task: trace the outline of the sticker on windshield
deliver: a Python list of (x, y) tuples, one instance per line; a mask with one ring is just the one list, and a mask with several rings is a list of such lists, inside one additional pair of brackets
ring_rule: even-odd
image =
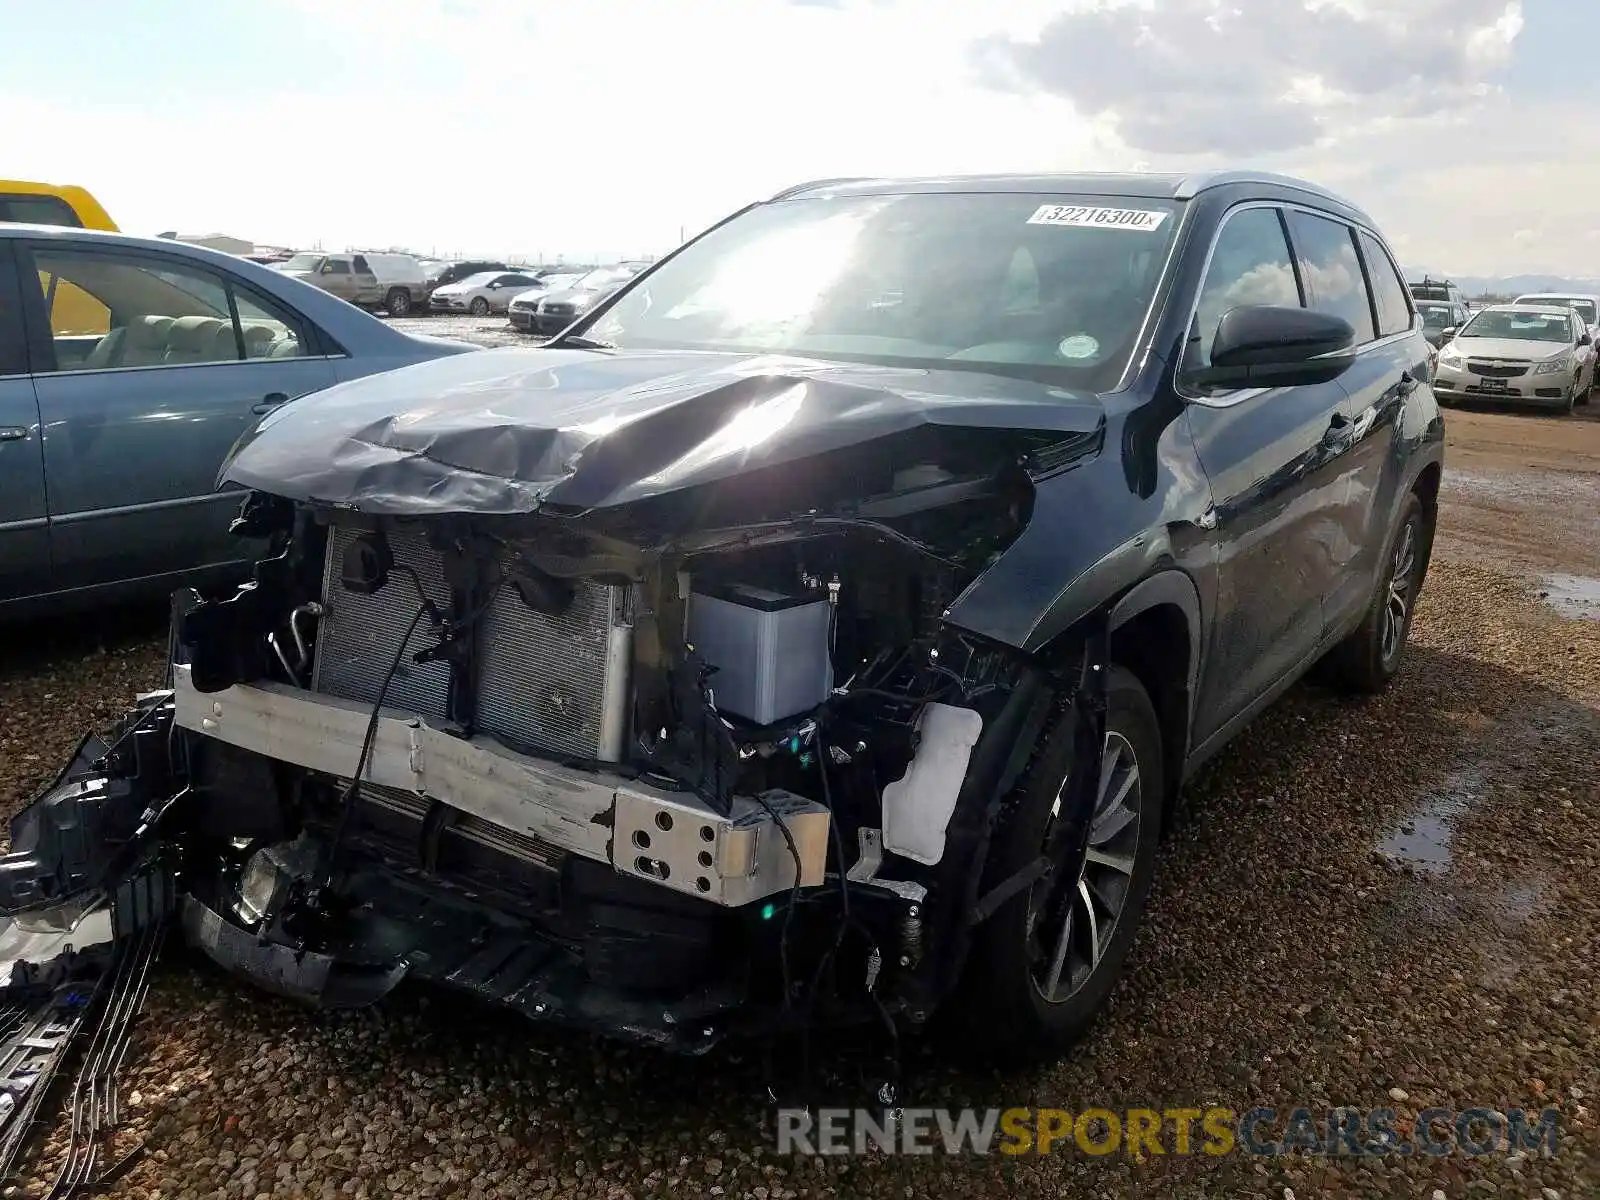
[(1095, 357), (1100, 347), (1098, 341), (1091, 336), (1084, 333), (1067, 337), (1058, 344), (1058, 353), (1061, 357), (1069, 359), (1085, 359)]
[(1085, 206), (1045, 204), (1040, 206), (1028, 219), (1028, 224), (1088, 227), (1149, 232), (1155, 232), (1169, 215), (1164, 211)]

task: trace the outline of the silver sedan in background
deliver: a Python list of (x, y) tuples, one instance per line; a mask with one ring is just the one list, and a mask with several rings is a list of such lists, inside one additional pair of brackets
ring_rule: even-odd
[(1440, 351), (1434, 370), (1433, 390), (1441, 402), (1483, 399), (1571, 410), (1575, 403), (1586, 402), (1594, 383), (1595, 353), (1588, 327), (1573, 308), (1554, 305), (1496, 305), (1477, 311)]

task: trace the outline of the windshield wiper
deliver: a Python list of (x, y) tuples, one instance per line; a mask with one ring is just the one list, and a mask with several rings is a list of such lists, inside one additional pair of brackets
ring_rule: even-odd
[(574, 334), (556, 338), (544, 344), (548, 347), (564, 347), (593, 350), (616, 350), (615, 343)]

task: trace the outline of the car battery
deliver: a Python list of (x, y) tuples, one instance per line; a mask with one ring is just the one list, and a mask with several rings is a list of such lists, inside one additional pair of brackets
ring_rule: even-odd
[(833, 687), (830, 654), (832, 608), (828, 600), (805, 595), (795, 595), (744, 584), (698, 588), (689, 596), (688, 641), (704, 662), (716, 668), (709, 681), (717, 711), (761, 725), (769, 725), (805, 712), (824, 702)]

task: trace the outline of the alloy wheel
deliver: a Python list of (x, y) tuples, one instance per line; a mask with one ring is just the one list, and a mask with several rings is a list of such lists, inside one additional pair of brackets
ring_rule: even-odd
[[(1121, 733), (1109, 729), (1104, 742), (1096, 801), (1084, 854), (1074, 870), (1060, 863), (1050, 879), (1037, 884), (1030, 896), (1027, 925), (1032, 982), (1047, 1003), (1060, 1004), (1070, 998), (1090, 979), (1110, 945), (1130, 893), (1143, 823), (1140, 766), (1132, 745)], [(1063, 799), (1058, 789), (1045, 830), (1044, 844), (1048, 849), (1059, 829)]]
[(1404, 639), (1412, 601), (1416, 558), (1417, 527), (1415, 521), (1407, 521), (1400, 534), (1393, 556), (1382, 623), (1381, 651), (1385, 663), (1391, 662), (1398, 653)]

